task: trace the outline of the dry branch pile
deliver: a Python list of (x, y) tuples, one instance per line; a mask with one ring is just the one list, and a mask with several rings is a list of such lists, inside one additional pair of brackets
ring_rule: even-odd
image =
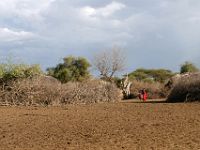
[(5, 83), (1, 84), (0, 95), (0, 102), (3, 103), (10, 105), (35, 105), (33, 104), (44, 105), (53, 104), (57, 102), (59, 102), (60, 93), (61, 89), (61, 84), (59, 81), (53, 80), (51, 78), (43, 76), (38, 76), (38, 77), (22, 79), (10, 80)]
[(168, 102), (187, 102), (196, 101), (200, 101), (200, 73), (195, 73), (191, 74), (188, 74), (180, 76), (177, 80), (173, 86), (173, 87), (168, 97)]
[(89, 103), (110, 102), (114, 102), (120, 99), (120, 92), (116, 86), (112, 84), (105, 82), (100, 81), (102, 80), (91, 80), (83, 82), (78, 83), (72, 83), (62, 84), (54, 78), (46, 76), (38, 76), (33, 78), (25, 79), (10, 80), (6, 82), (2, 82), (0, 88), (0, 103), (8, 105), (59, 105), (66, 104), (85, 103)]
[(110, 102), (114, 102), (121, 99), (121, 95), (120, 93), (121, 91), (113, 84), (99, 80), (90, 80), (83, 82), (71, 83), (63, 84), (62, 91), (63, 98), (62, 99), (62, 103), (91, 103)]

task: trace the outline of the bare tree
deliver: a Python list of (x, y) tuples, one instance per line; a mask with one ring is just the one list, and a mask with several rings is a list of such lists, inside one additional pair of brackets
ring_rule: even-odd
[(118, 72), (123, 71), (125, 65), (125, 59), (123, 51), (119, 48), (115, 46), (111, 49), (105, 50), (99, 53), (95, 56), (94, 65), (96, 70), (100, 72), (100, 75), (104, 78), (109, 80)]
[(121, 86), (122, 92), (124, 96), (125, 99), (126, 97), (126, 99), (130, 98), (131, 93), (130, 89), (131, 90), (132, 81), (131, 83), (129, 80), (128, 74), (125, 76), (124, 77), (121, 82)]

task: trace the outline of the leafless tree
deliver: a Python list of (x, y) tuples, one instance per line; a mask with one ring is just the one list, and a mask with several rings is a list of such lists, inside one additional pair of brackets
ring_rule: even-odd
[(129, 81), (129, 77), (127, 73), (126, 77), (125, 75), (121, 82), (121, 86), (122, 92), (124, 96), (124, 98), (129, 98), (131, 94), (131, 90), (130, 92), (131, 88), (132, 82)]
[(108, 49), (101, 52), (96, 55), (95, 54), (94, 66), (96, 70), (100, 72), (100, 75), (104, 78), (109, 80), (118, 72), (123, 71), (125, 65), (125, 59), (123, 51), (119, 48), (115, 46), (111, 49)]

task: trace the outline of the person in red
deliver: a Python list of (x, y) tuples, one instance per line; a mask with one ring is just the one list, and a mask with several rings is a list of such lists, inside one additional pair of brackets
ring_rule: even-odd
[(144, 90), (143, 88), (142, 92), (142, 96), (144, 103), (146, 101), (148, 96), (145, 88)]
[(144, 89), (140, 90), (138, 95), (139, 99), (144, 101), (145, 102), (146, 101), (148, 96), (146, 90), (147, 89)]

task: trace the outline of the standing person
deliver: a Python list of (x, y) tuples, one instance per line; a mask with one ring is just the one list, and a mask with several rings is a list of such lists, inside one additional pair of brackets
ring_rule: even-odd
[(147, 99), (147, 94), (146, 89), (144, 89), (143, 88), (142, 93), (143, 96), (142, 96), (144, 103)]
[(140, 100), (143, 100), (143, 91), (141, 90), (139, 90), (139, 92), (138, 96)]

